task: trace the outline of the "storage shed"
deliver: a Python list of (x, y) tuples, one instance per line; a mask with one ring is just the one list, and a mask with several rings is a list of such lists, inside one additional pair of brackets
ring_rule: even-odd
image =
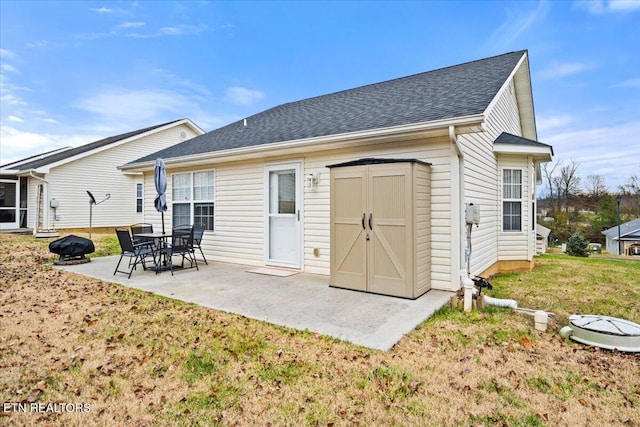
[(330, 233), (333, 244), (330, 262), (330, 286), (414, 299), (431, 289), (431, 263), (430, 164), (414, 159), (366, 159), (326, 166), (330, 169)]

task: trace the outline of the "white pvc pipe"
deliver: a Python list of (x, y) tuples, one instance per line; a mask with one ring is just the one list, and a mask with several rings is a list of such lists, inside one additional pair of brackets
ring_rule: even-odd
[(474, 283), (471, 279), (467, 278), (463, 278), (462, 280), (464, 288), (464, 311), (471, 311), (472, 307), (472, 298), (475, 290), (474, 287)]
[(518, 302), (512, 299), (501, 299), (495, 298), (485, 295), (484, 296), (484, 303), (492, 305), (502, 307), (506, 307), (514, 309), (518, 309)]

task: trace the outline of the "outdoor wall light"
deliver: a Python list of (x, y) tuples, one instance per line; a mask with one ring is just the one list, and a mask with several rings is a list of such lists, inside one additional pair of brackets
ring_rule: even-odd
[(305, 175), (305, 188), (309, 190), (313, 190), (316, 188), (319, 179), (317, 174), (313, 173), (311, 173)]

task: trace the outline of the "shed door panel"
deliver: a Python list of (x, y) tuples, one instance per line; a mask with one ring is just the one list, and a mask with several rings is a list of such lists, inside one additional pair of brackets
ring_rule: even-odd
[(368, 290), (372, 292), (407, 297), (411, 297), (411, 290), (407, 288), (410, 281), (408, 277), (412, 270), (412, 257), (410, 233), (412, 204), (410, 165), (398, 164), (391, 165), (379, 165), (369, 168), (369, 206), (372, 216), (369, 247), (368, 282)]
[(336, 170), (332, 173), (331, 194), (332, 221), (331, 240), (332, 245), (331, 254), (331, 283), (336, 286), (359, 290), (366, 290), (366, 244), (365, 237), (366, 232), (362, 225), (362, 217), (366, 210), (366, 167), (356, 167), (340, 170)]

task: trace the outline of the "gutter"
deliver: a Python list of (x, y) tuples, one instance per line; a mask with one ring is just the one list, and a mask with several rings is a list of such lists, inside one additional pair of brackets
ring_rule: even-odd
[[(467, 247), (466, 246), (466, 240), (463, 235), (462, 231), (464, 228), (465, 203), (464, 180), (464, 167), (465, 169), (464, 155), (457, 139), (455, 125), (450, 125), (448, 130), (450, 142), (454, 148), (458, 158), (458, 192), (457, 209), (452, 210), (459, 213), (459, 217), (457, 222), (452, 222), (452, 242), (459, 241), (458, 254), (458, 261), (457, 270), (452, 264), (452, 278), (459, 277), (458, 290), (468, 279), (468, 273), (464, 267), (465, 263)], [(456, 253), (452, 253), (452, 262)], [(452, 196), (452, 205), (455, 203)]]
[[(442, 131), (446, 135), (446, 129), (451, 126), (457, 126), (459, 130), (465, 127), (481, 126), (484, 120), (484, 114), (478, 114), (452, 119), (448, 119), (362, 131), (288, 141), (270, 143), (238, 148), (164, 159), (166, 166), (176, 165), (187, 166), (187, 163), (201, 164), (230, 157), (234, 160), (239, 160), (243, 157), (255, 156), (266, 152), (270, 153), (282, 149), (301, 150), (298, 152), (305, 152), (315, 145), (323, 144), (326, 149), (340, 148), (341, 145), (347, 147), (356, 142), (364, 141), (369, 142), (379, 141), (392, 137), (401, 137), (410, 134), (418, 135), (425, 132)], [(155, 160), (128, 165), (117, 166), (120, 171), (135, 171), (152, 170), (155, 165)]]

